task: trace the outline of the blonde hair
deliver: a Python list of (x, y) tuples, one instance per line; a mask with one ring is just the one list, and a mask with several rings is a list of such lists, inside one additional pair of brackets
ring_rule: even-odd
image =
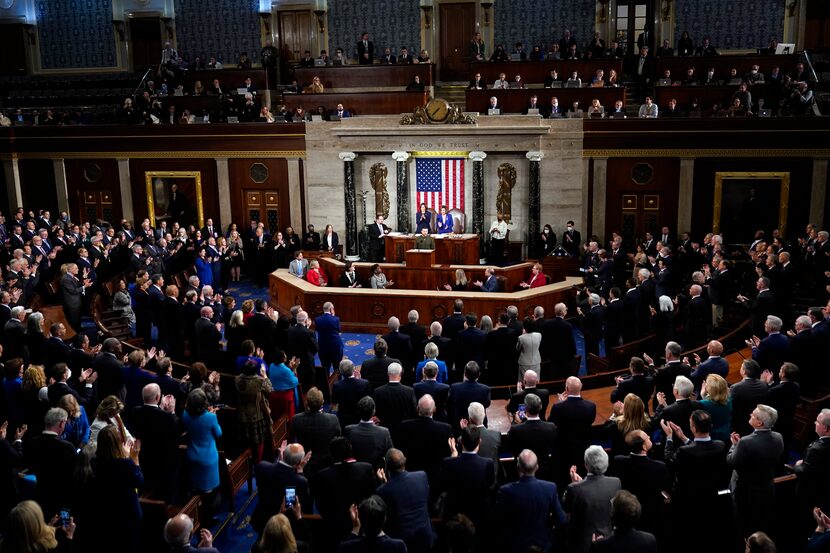
[(254, 301), (249, 299), (247, 299), (243, 301), (241, 306), (241, 310), (243, 314), (252, 313), (254, 310), (255, 304), (254, 306)]
[(297, 549), (297, 544), (288, 518), (282, 514), (278, 514), (271, 517), (268, 521), (259, 540), (259, 550), (265, 553), (294, 553)]
[(456, 269), (455, 273), (456, 283), (457, 285), (466, 286), (468, 282), (465, 271), (462, 269)]
[(625, 396), (623, 404), (623, 415), (617, 418), (617, 427), (624, 436), (634, 430), (643, 430), (649, 427), (650, 420), (645, 411), (645, 406), (641, 398), (635, 394), (630, 393)]
[(22, 389), (25, 391), (34, 390), (38, 390), (46, 385), (46, 379), (44, 367), (40, 365), (31, 365), (23, 372), (22, 383)]
[(117, 430), (121, 437), (122, 441), (126, 441), (127, 432), (120, 415), (124, 408), (124, 404), (114, 395), (110, 395), (103, 399), (97, 409), (95, 415), (95, 419), (104, 421), (110, 424), (114, 421), (115, 425), (117, 426)]
[(36, 502), (29, 500), (21, 502), (10, 511), (5, 522), (2, 542), (0, 542), (0, 553), (39, 553), (57, 548), (58, 544), (55, 534), (55, 528), (44, 523), (44, 516), (41, 508)]
[(69, 417), (74, 419), (80, 417), (80, 406), (77, 401), (73, 394), (66, 394), (60, 398), (57, 406), (63, 409), (68, 413)]
[(107, 426), (101, 430), (98, 434), (96, 442), (96, 458), (99, 462), (116, 459), (126, 459), (127, 455), (124, 446), (123, 436), (115, 426)]
[(706, 398), (714, 402), (725, 406), (728, 402), (729, 392), (728, 384), (724, 378), (716, 374), (709, 374), (705, 380), (706, 390)]

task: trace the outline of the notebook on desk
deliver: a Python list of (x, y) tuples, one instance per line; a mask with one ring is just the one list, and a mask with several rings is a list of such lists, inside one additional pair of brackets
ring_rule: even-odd
[(661, 78), (658, 82), (658, 86), (664, 87), (667, 86), (671, 86), (671, 79), (665, 78)]

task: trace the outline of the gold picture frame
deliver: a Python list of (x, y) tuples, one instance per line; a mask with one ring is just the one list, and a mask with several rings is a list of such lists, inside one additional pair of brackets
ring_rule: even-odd
[(145, 171), (145, 184), (149, 221), (154, 228), (159, 220), (177, 220), (174, 216), (170, 214), (170, 201), (172, 186), (176, 185), (181, 192), (183, 200), (187, 202), (184, 206), (184, 221), (178, 220), (182, 226), (193, 224), (200, 228), (204, 226), (204, 213), (201, 174), (199, 171)]
[[(719, 234), (726, 225), (722, 225), (725, 204), (724, 187), (729, 188), (730, 181), (737, 181), (731, 184), (739, 184), (745, 188), (749, 187), (751, 192), (750, 197), (754, 197), (758, 188), (762, 193), (756, 202), (762, 208), (766, 208), (771, 210), (769, 198), (775, 196), (775, 191), (768, 187), (775, 182), (779, 185), (778, 193), (777, 228), (785, 236), (788, 216), (790, 181), (790, 172), (715, 172), (713, 215), (713, 232)], [(764, 218), (762, 213), (754, 209), (750, 210), (743, 207), (742, 210), (749, 212), (744, 214), (744, 220), (750, 220), (755, 224), (751, 227), (742, 229), (748, 233), (753, 233), (758, 228), (765, 228), (761, 224)], [(741, 226), (740, 212), (733, 222), (732, 227)], [(745, 206), (751, 204), (748, 198), (744, 198)], [(731, 222), (734, 214), (730, 213)], [(735, 241), (726, 236), (729, 241)]]

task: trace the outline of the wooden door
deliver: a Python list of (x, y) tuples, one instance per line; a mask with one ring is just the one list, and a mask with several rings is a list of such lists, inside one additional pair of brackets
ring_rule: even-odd
[(315, 58), (320, 53), (315, 51), (315, 32), (316, 18), (311, 11), (290, 10), (278, 12), (278, 27), (279, 31), (277, 47), (280, 53), (280, 63), (281, 75), (288, 75), (288, 70), (292, 62), (296, 61), (302, 58), (305, 51), (309, 50)]
[(440, 80), (445, 81), (469, 81), (469, 67), (470, 63), (469, 50), (469, 44), (475, 30), (475, 3), (457, 3), (445, 4), (441, 3), (439, 14), (440, 36)]
[(130, 19), (131, 62), (133, 70), (138, 71), (143, 71), (147, 68), (160, 62), (162, 49), (162, 36), (161, 23), (159, 17), (137, 17)]
[(98, 220), (113, 221), (120, 220), (121, 216), (120, 209), (116, 209), (111, 191), (106, 190), (82, 188), (77, 190), (77, 209), (76, 213), (80, 215), (79, 220), (86, 221), (94, 221)]
[(247, 228), (247, 221), (254, 220), (264, 223), (266, 229), (272, 236), (283, 227), (288, 225), (287, 220), (284, 225), (279, 216), (279, 192), (274, 190), (242, 188), (242, 204), (244, 207), (244, 215), (238, 220), (246, 223), (238, 225), (241, 228)]
[(830, 4), (825, 0), (808, 0), (806, 8), (806, 20), (804, 36), (804, 49), (820, 49), (830, 47)]
[(626, 251), (635, 251), (637, 243), (642, 241), (646, 232), (650, 232), (656, 236), (660, 232), (663, 222), (661, 215), (662, 198), (661, 194), (653, 192), (635, 192), (622, 192), (620, 198), (619, 231), (623, 238), (623, 246)]
[(4, 52), (0, 59), (0, 75), (23, 75), (27, 73), (26, 52), (26, 45), (27, 37), (23, 24), (6, 24), (1, 26), (0, 39), (0, 52)]
[[(651, 28), (650, 31), (653, 35), (652, 23), (654, 15), (653, 2), (641, 0), (618, 0), (616, 10), (616, 38), (625, 49), (628, 55), (633, 55), (638, 53), (636, 41), (647, 25)], [(652, 46), (650, 55), (655, 55), (655, 50)], [(652, 35), (650, 42), (655, 43)]]

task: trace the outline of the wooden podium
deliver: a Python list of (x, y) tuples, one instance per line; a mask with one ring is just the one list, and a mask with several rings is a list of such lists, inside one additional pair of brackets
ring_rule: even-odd
[(407, 268), (428, 268), (435, 264), (436, 254), (434, 249), (427, 250), (421, 249), (410, 249), (405, 251), (405, 260)]

